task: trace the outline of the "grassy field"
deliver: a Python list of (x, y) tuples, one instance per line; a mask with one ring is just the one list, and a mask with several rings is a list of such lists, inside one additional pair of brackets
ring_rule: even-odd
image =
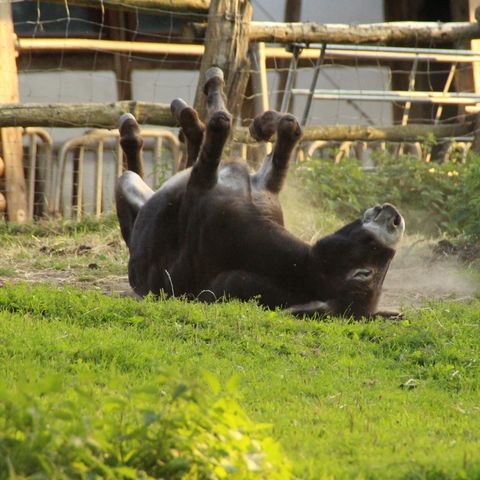
[[(218, 458), (218, 478), (230, 471), (232, 478), (354, 478), (463, 479), (480, 478), (480, 300), (434, 302), (407, 311), (403, 321), (351, 322), (345, 319), (297, 320), (281, 312), (266, 312), (254, 305), (235, 302), (210, 306), (176, 300), (153, 302), (126, 297), (126, 253), (113, 222), (76, 225), (48, 225), (1, 231), (0, 292), (0, 478), (26, 478), (42, 470), (43, 474), (30, 478), (68, 478), (73, 464), (79, 478), (148, 478), (142, 472), (153, 472), (152, 459), (143, 450), (165, 454), (169, 458), (170, 478), (180, 478), (192, 457), (198, 469), (185, 478), (202, 478), (201, 467), (207, 457)], [(236, 468), (227, 469), (218, 450), (223, 441)], [(273, 463), (272, 469), (265, 468), (265, 458)], [(197, 446), (190, 452), (186, 438)], [(88, 475), (88, 467), (100, 477)]]

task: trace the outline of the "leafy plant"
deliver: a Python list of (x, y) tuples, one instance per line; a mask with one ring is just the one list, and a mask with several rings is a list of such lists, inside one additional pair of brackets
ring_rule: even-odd
[(444, 164), (422, 162), (415, 157), (407, 155), (395, 157), (386, 152), (376, 156), (376, 167), (371, 170), (364, 170), (356, 159), (347, 158), (337, 165), (319, 158), (313, 158), (294, 167), (294, 178), (305, 190), (310, 200), (317, 206), (336, 213), (346, 221), (359, 216), (366, 208), (379, 203), (390, 202), (398, 206), (406, 218), (408, 231), (432, 234), (443, 234), (456, 235), (464, 233), (468, 235), (480, 235), (480, 222), (478, 221), (480, 181), (480, 157), (471, 154), (466, 164), (452, 162)]
[(33, 384), (25, 381), (12, 391), (3, 386), (0, 393), (0, 478), (79, 478), (142, 479), (157, 478), (180, 479), (210, 479), (289, 478), (290, 467), (281, 455), (277, 444), (265, 434), (265, 426), (256, 424), (249, 420), (234, 398), (235, 382), (229, 382), (227, 394), (222, 394), (219, 381), (209, 373), (204, 375), (211, 388), (209, 393), (195, 385), (187, 385), (170, 374), (162, 373), (141, 387), (123, 389), (110, 385), (99, 391), (84, 388), (80, 382), (72, 389), (65, 390), (58, 375), (52, 374)]

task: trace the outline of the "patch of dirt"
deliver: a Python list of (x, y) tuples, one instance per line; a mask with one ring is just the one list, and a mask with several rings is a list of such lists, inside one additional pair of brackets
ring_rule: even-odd
[[(454, 299), (460, 301), (468, 301), (480, 292), (480, 274), (466, 265), (467, 257), (463, 255), (462, 250), (450, 250), (446, 253), (447, 246), (445, 239), (438, 242), (419, 237), (407, 237), (403, 242), (392, 264), (385, 280), (381, 305), (384, 309), (408, 307), (418, 307), (432, 300), (441, 300)], [(469, 259), (475, 259), (472, 255)]]
[(452, 258), (457, 258), (459, 261), (468, 265), (480, 259), (480, 245), (466, 242), (461, 242), (453, 243), (446, 239), (442, 239), (435, 244), (432, 249), (433, 253), (438, 259)]
[[(11, 281), (24, 281), (33, 283), (55, 285), (70, 285), (83, 289), (96, 289), (108, 294), (136, 297), (128, 284), (127, 271), (128, 252), (117, 229), (108, 232), (83, 235), (76, 237), (55, 236), (39, 239), (32, 236), (18, 238), (4, 244), (0, 258), (0, 282)], [(467, 301), (480, 293), (480, 272), (478, 260), (480, 259), (480, 246), (455, 245), (445, 240), (433, 241), (420, 237), (406, 237), (403, 241), (386, 277), (380, 308), (386, 310), (400, 310), (411, 307), (416, 308), (432, 300), (455, 299), (459, 301)]]

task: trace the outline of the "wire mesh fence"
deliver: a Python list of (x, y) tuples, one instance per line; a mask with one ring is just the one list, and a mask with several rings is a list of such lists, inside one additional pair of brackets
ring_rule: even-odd
[[(20, 102), (48, 104), (62, 102), (90, 103), (134, 100), (168, 104), (174, 97), (183, 97), (190, 105), (194, 103), (203, 53), (205, 26), (209, 19), (208, 10), (187, 11), (141, 7), (114, 9), (105, 1), (97, 8), (81, 6), (72, 1), (52, 3), (34, 0), (11, 2), (15, 30)], [(371, 126), (393, 127), (413, 124), (443, 126), (469, 122), (472, 118), (465, 107), (477, 104), (480, 99), (470, 78), (480, 59), (480, 55), (468, 49), (371, 46), (359, 46), (327, 44), (299, 45), (297, 63), (292, 63), (296, 47), (269, 44), (263, 49), (253, 42), (250, 46), (249, 80), (242, 102), (241, 125), (247, 125), (256, 114), (267, 108), (287, 109), (299, 117), (306, 126)], [(102, 180), (98, 180), (98, 144), (83, 147), (76, 141), (89, 135), (84, 127), (62, 128), (48, 127), (38, 131), (24, 129), (23, 145), (29, 219), (56, 211), (68, 215), (109, 211), (113, 202), (113, 187), (119, 166), (118, 143), (114, 131), (104, 143)], [(432, 147), (432, 142), (398, 142), (392, 147), (380, 142), (365, 144), (366, 138), (353, 140), (310, 138), (299, 151), (303, 156), (321, 153), (323, 149), (335, 150), (334, 158), (338, 161), (344, 155), (355, 155), (369, 164), (370, 150), (391, 148), (394, 153), (409, 151), (426, 160), (445, 158), (454, 139), (466, 152), (471, 146), (471, 135), (447, 136)], [(173, 172), (177, 147), (164, 148), (160, 157), (153, 136), (144, 152), (151, 171)], [(365, 21), (382, 21), (382, 2), (371, 1), (370, 18), (359, 3), (349, 7), (349, 13)], [(254, 19), (278, 20), (278, 14), (261, 2), (253, 1)], [(320, 9), (313, 7), (314, 0), (303, 2), (315, 22), (323, 20)], [(157, 135), (177, 135), (176, 129), (162, 127)], [(77, 145), (62, 158), (65, 146), (71, 143)], [(4, 180), (1, 186), (8, 196), (8, 186)], [(156, 183), (155, 174), (151, 173), (152, 187)], [(103, 192), (99, 206), (98, 188)]]

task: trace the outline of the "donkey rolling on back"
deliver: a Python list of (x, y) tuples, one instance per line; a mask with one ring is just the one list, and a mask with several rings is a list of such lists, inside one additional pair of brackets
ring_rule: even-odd
[(155, 194), (142, 180), (141, 139), (137, 122), (129, 113), (120, 118), (121, 145), (126, 155), (129, 169), (119, 179), (116, 191), (117, 212), (123, 237), (130, 251), (129, 280), (134, 291), (140, 295), (165, 293), (210, 301), (225, 296), (245, 300), (256, 298), (259, 303), (269, 308), (283, 307), (298, 315), (303, 314), (369, 316), (376, 314), (384, 278), (404, 229), (404, 220), (393, 205), (387, 204), (370, 208), (358, 219), (311, 245), (295, 237), (284, 228), (282, 211), (278, 198), (285, 179), (291, 154), (303, 134), (298, 123), (292, 115), (269, 111), (256, 118), (249, 129), (256, 140), (268, 140), (275, 132), (277, 136), (272, 153), (266, 157), (257, 172), (251, 173), (243, 160), (220, 164), (221, 155), (231, 130), (231, 117), (225, 107), (223, 73), (214, 66), (207, 72), (204, 90), (207, 97), (208, 120), (205, 126), (199, 119), (195, 110), (178, 98), (171, 103), (172, 112), (183, 130), (187, 148), (186, 168), (168, 179)]

